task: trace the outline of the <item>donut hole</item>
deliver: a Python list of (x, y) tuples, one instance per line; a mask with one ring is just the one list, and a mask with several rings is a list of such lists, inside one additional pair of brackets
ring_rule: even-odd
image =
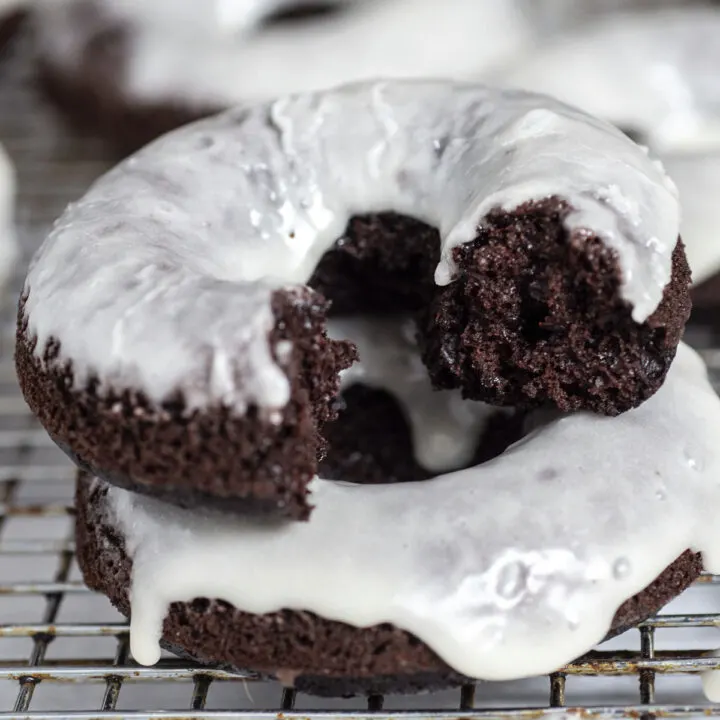
[[(454, 250), (458, 274), (450, 286), (438, 287), (433, 276), (440, 257), (440, 238), (436, 229), (418, 220), (392, 213), (353, 217), (343, 235), (321, 259), (309, 283), (330, 301), (329, 317), (406, 315), (414, 318), (422, 360), (435, 388), (461, 392), (465, 398), (520, 410), (493, 416), (478, 433), (476, 450), (466, 467), (494, 458), (523, 436), (522, 411), (546, 405), (565, 411), (589, 409), (612, 415), (638, 404), (661, 385), (678, 341), (665, 329), (674, 311), (680, 318), (687, 310), (681, 276), (688, 271), (681, 250), (675, 259), (676, 275), (670, 295), (658, 311), (663, 322), (638, 326), (632, 319), (630, 306), (619, 297), (620, 273), (615, 255), (599, 238), (568, 234), (562, 222), (571, 209), (558, 199), (526, 204), (511, 213), (498, 210), (490, 214), (474, 240)], [(404, 409), (389, 391), (354, 385), (341, 394), (338, 418), (321, 428), (328, 452), (318, 468), (321, 477), (367, 483), (416, 481), (436, 476), (420, 464)], [(683, 327), (679, 319), (669, 326)]]
[[(330, 300), (329, 318), (375, 317), (376, 321), (419, 318), (437, 291), (433, 274), (440, 258), (440, 239), (437, 230), (418, 220), (392, 213), (351, 218), (344, 234), (322, 258), (309, 284)], [(320, 477), (363, 483), (391, 483), (430, 479), (439, 473), (424, 468), (415, 449), (411, 424), (402, 405), (390, 391), (356, 384), (344, 389), (339, 399), (337, 419), (324, 425), (322, 430), (327, 452), (318, 469)], [(461, 465), (446, 468), (452, 470), (479, 464), (495, 457), (522, 436), (522, 417), (518, 414), (497, 411), (477, 431), (474, 454)], [(408, 323), (396, 323), (397, 333), (408, 332)]]
[(309, 285), (323, 294), (331, 303), (329, 316), (343, 316), (363, 314), (382, 315), (416, 312), (429, 303), (435, 292), (434, 271), (440, 259), (440, 237), (436, 229), (418, 220), (394, 213), (379, 214), (353, 217), (349, 222), (343, 235), (321, 259), (310, 281)]
[[(378, 484), (426, 480), (436, 477), (438, 473), (429, 471), (418, 461), (413, 442), (410, 424), (397, 400), (391, 393), (361, 385), (355, 385), (343, 391), (341, 408), (337, 420), (327, 424), (323, 431), (327, 444), (327, 454), (319, 465), (320, 477), (366, 484)], [(477, 434), (475, 451), (471, 459), (460, 467), (475, 466), (493, 459), (524, 435), (524, 416), (520, 413), (507, 413), (498, 411), (490, 417), (485, 425)]]
[(343, 13), (346, 8), (344, 3), (319, 0), (313, 2), (305, 2), (278, 9), (262, 20), (261, 29), (267, 29), (279, 27), (290, 27), (310, 22), (323, 21), (338, 16)]

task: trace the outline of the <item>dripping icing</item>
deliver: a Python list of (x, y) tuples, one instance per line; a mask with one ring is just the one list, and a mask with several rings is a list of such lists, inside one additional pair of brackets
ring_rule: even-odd
[[(389, 622), (418, 636), (456, 670), (471, 677), (498, 680), (548, 673), (583, 654), (604, 637), (620, 604), (649, 584), (687, 548), (702, 552), (707, 571), (720, 571), (720, 529), (715, 521), (720, 501), (720, 459), (715, 451), (720, 425), (720, 401), (710, 386), (702, 360), (682, 344), (663, 387), (642, 406), (614, 419), (582, 412), (552, 420), (490, 463), (418, 483), (362, 486), (316, 479), (312, 486), (313, 515), (309, 522), (261, 522), (180, 509), (105, 484), (108, 516), (124, 535), (127, 552), (133, 560), (131, 642), (133, 656), (144, 665), (157, 662), (162, 621), (170, 603), (202, 597), (219, 598), (251, 613), (273, 612), (283, 608), (303, 610), (360, 627)], [(688, 455), (701, 461), (693, 469), (687, 461)], [(338, 553), (336, 538), (344, 537), (342, 554)], [(661, 486), (667, 500), (656, 498)], [(246, 582), (249, 567), (254, 581)]]

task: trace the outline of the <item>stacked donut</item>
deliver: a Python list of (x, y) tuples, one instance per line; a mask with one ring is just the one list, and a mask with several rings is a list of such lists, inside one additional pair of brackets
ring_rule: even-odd
[(476, 679), (506, 679), (552, 671), (648, 616), (719, 561), (720, 456), (716, 453), (720, 407), (700, 359), (679, 341), (689, 313), (689, 271), (680, 239), (677, 191), (658, 163), (616, 128), (543, 96), (440, 81), (368, 82), (242, 106), (174, 131), (122, 162), (63, 214), (32, 263), (19, 307), (16, 364), (24, 396), (53, 439), (82, 469), (77, 492), (77, 549), (85, 580), (131, 618), (131, 650), (139, 663), (154, 664), (162, 646), (204, 662), (270, 676), (306, 691), (329, 695), (420, 690)]

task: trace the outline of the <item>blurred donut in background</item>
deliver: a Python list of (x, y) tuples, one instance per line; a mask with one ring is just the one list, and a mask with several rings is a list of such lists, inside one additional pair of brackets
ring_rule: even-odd
[(476, 78), (514, 58), (529, 42), (529, 25), (516, 0), (258, 0), (254, 2), (183, 0), (44, 0), (37, 5), (35, 22), (44, 87), (55, 101), (76, 121), (111, 138), (125, 153), (177, 125), (231, 105), (292, 92), (308, 91), (375, 77), (430, 77)]

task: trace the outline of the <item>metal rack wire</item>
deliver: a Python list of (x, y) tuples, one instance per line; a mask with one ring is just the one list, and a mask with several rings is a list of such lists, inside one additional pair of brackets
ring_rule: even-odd
[[(0, 341), (0, 718), (75, 718), (196, 719), (265, 718), (389, 718), (554, 717), (720, 717), (720, 708), (704, 703), (696, 676), (700, 671), (720, 669), (720, 659), (706, 655), (718, 642), (713, 629), (720, 627), (720, 578), (706, 576), (689, 592), (702, 591), (705, 611), (674, 612), (652, 619), (611, 646), (544, 679), (509, 684), (466, 686), (458, 692), (416, 699), (372, 697), (365, 700), (328, 702), (300, 697), (278, 685), (189, 664), (166, 656), (156, 668), (138, 667), (129, 656), (127, 623), (104, 600), (85, 589), (74, 562), (72, 492), (74, 471), (26, 409), (16, 385), (12, 360), (13, 302), (4, 303)], [(0, 65), (0, 137), (18, 166), (20, 189), (18, 216), (25, 263), (65, 203), (80, 195), (89, 182), (108, 166), (97, 143), (72, 137), (35, 96), (22, 48)], [(713, 334), (698, 330), (691, 339), (703, 347), (716, 381), (720, 381), (720, 350), (712, 349)], [(691, 679), (685, 690), (673, 690), (668, 704), (656, 701), (656, 690), (672, 675)], [(661, 646), (655, 641), (670, 632), (690, 638)], [(574, 682), (585, 682), (582, 696), (575, 692)], [(21, 268), (12, 288), (16, 293), (21, 281)]]

